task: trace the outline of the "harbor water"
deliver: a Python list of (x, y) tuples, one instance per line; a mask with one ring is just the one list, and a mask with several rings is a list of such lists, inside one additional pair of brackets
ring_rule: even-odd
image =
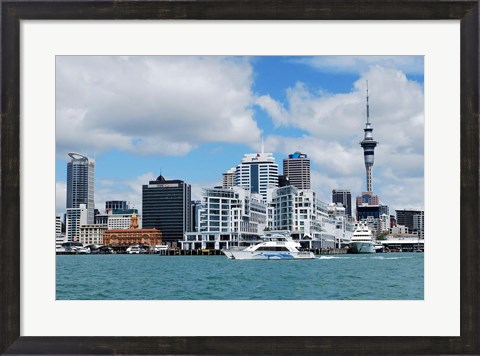
[(424, 253), (380, 253), (365, 255), (322, 255), (313, 260), (230, 260), (223, 256), (169, 256), (147, 255), (56, 255), (56, 300), (63, 300), (422, 300), (424, 296)]

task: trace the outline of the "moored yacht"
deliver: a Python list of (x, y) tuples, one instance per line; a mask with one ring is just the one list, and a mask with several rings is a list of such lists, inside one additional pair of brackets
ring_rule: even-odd
[(271, 235), (262, 237), (262, 241), (256, 244), (246, 247), (223, 249), (221, 250), (229, 259), (250, 260), (291, 259), (315, 259), (313, 252), (299, 251), (300, 245), (289, 236), (278, 234), (274, 235)]
[(357, 223), (351, 239), (349, 252), (357, 254), (374, 253), (376, 252), (375, 249), (373, 237), (373, 233), (367, 225), (362, 223)]

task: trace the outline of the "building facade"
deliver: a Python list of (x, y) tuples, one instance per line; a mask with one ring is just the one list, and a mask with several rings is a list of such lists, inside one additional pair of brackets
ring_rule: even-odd
[(236, 168), (234, 167), (230, 169), (227, 172), (222, 174), (222, 188), (230, 188), (235, 186), (235, 176)]
[(201, 203), (198, 209), (198, 223), (195, 232), (186, 233), (186, 238), (182, 243), (182, 249), (221, 249), (230, 247), (246, 241), (255, 241), (263, 234), (267, 224), (267, 207), (263, 202), (261, 195), (252, 193), (240, 187), (235, 187), (227, 189), (219, 188), (204, 189)]
[(265, 153), (250, 154), (245, 154), (240, 164), (236, 167), (235, 178), (235, 185), (243, 188), (254, 194), (256, 193), (261, 194), (264, 202), (267, 202), (267, 190), (270, 188), (278, 187), (278, 166), (276, 163), (272, 153)]
[(307, 155), (297, 151), (297, 152), (289, 155), (288, 158), (283, 160), (283, 175), (288, 177), (289, 183), (294, 186), (300, 189), (310, 189), (310, 160)]
[(78, 241), (84, 245), (91, 245), (93, 244), (98, 245), (102, 245), (103, 243), (104, 232), (108, 229), (106, 225), (88, 224), (85, 225), (81, 225), (78, 230), (78, 234), (79, 238)]
[(87, 224), (94, 224), (94, 171), (95, 165), (94, 161), (83, 155), (78, 153), (69, 153), (71, 161), (67, 163), (67, 190), (66, 209), (78, 209), (81, 204), (85, 204), (87, 211)]
[(78, 241), (79, 236), (78, 235), (78, 231), (81, 225), (85, 225), (88, 224), (88, 210), (85, 204), (80, 204), (79, 208), (68, 208), (66, 214), (66, 229), (65, 240), (66, 242), (71, 241)]
[(161, 174), (157, 179), (149, 182), (149, 184), (142, 186), (142, 204), (143, 228), (149, 229), (156, 228), (162, 232), (163, 241), (175, 245), (177, 241), (183, 240), (184, 234), (191, 228), (191, 186), (183, 181), (179, 180), (166, 180)]
[[(109, 230), (111, 229), (118, 230), (125, 229), (129, 229), (130, 227), (130, 221), (133, 214), (133, 212), (130, 214), (110, 214), (108, 215), (107, 224)], [(137, 215), (138, 222), (139, 228), (142, 228), (142, 217), (141, 215)]]
[(419, 210), (410, 210), (405, 209), (401, 210), (396, 210), (396, 214), (397, 222), (398, 225), (403, 225), (409, 228), (410, 231), (414, 231), (414, 216), (418, 215), (422, 215), (423, 217), (423, 211)]
[(424, 212), (422, 211), (420, 211), (420, 213), (413, 216), (413, 231), (417, 233), (418, 237), (423, 239), (424, 237)]
[(120, 200), (113, 200), (109, 201), (106, 201), (105, 204), (105, 211), (108, 215), (108, 212), (116, 210), (127, 210), (130, 208), (129, 207), (126, 201)]
[(332, 203), (341, 203), (345, 208), (345, 214), (349, 216), (352, 216), (352, 208), (351, 191), (347, 189), (335, 189), (333, 190), (332, 191)]
[(289, 231), (292, 237), (300, 242), (305, 248), (335, 248), (345, 246), (350, 240), (353, 229), (353, 225), (349, 223), (343, 207), (340, 207), (335, 204), (328, 204), (317, 199), (315, 191), (309, 190), (301, 190), (293, 186), (275, 188), (272, 194), (273, 220), (272, 229), (276, 230)]

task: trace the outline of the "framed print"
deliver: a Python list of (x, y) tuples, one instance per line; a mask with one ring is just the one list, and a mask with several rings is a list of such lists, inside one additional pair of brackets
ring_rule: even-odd
[[(478, 354), (478, 258), (478, 137), (478, 1), (367, 2), (201, 1), (104, 2), (100, 1), (61, 2), (2, 1), (2, 112), (1, 127), (0, 350), (8, 354), (124, 354), (337, 353)], [(407, 264), (398, 263), (400, 254), (389, 253), (389, 265), (368, 264), (336, 254), (355, 251), (353, 242), (326, 238), (330, 223), (323, 219), (317, 246), (315, 232), (293, 237), (298, 246), (284, 254), (279, 235), (266, 234), (273, 244), (261, 256), (306, 256), (317, 263), (261, 261), (261, 265), (242, 263), (234, 237), (185, 233), (174, 244), (167, 226), (158, 227), (144, 214), (146, 201), (156, 202), (161, 190), (180, 187), (191, 194), (184, 182), (167, 178), (169, 170), (207, 175), (224, 155), (245, 149), (244, 140), (259, 153), (245, 156), (233, 174), (236, 185), (270, 171), (279, 180), (274, 162), (256, 171), (251, 167), (273, 147), (285, 154), (301, 141), (312, 148), (312, 186), (330, 192), (343, 182), (328, 175), (329, 166), (343, 172), (351, 154), (365, 159), (353, 164), (367, 189), (357, 199), (357, 214), (380, 210), (372, 183), (382, 187), (382, 194), (397, 202), (426, 201), (416, 216), (416, 245), (405, 243), (412, 235), (398, 227), (403, 243), (383, 243), (379, 225), (377, 245), (392, 252), (410, 247)], [(83, 207), (74, 203), (74, 170), (94, 170), (89, 154), (96, 154), (98, 172), (129, 166), (132, 173), (141, 159), (153, 166), (147, 176), (144, 170), (116, 181), (100, 174), (98, 193), (107, 199), (103, 241), (113, 256), (63, 256), (97, 251), (96, 229), (87, 193)], [(217, 221), (236, 221), (217, 212), (230, 196), (210, 180), (209, 188), (203, 190), (198, 216), (213, 215), (204, 222), (216, 227)], [(346, 273), (362, 265), (371, 277), (379, 269), (387, 279), (373, 278), (363, 299), (356, 294), (328, 293), (328, 286), (352, 284)], [(259, 178), (257, 187), (251, 183), (248, 207), (255, 211), (256, 224), (267, 214), (268, 192)], [(66, 232), (54, 253), (49, 217), (66, 213)], [(142, 202), (133, 195), (128, 203), (108, 193), (121, 186), (133, 185)], [(122, 276), (108, 294), (90, 283), (95, 275), (107, 285), (109, 272)], [(308, 203), (316, 198), (300, 188), (298, 214), (307, 214)], [(271, 294), (260, 293), (253, 265), (261, 278), (272, 276)], [(326, 101), (337, 109), (328, 117), (340, 127), (320, 125)], [(374, 115), (398, 119), (395, 125), (377, 129)], [(279, 187), (269, 202), (272, 215), (283, 206)], [(390, 85), (398, 91), (378, 90), (378, 76), (390, 75)], [(285, 185), (285, 196), (297, 193), (293, 172)], [(130, 211), (122, 221), (108, 217), (108, 210)], [(334, 259), (357, 265), (343, 265), (343, 273), (334, 276)], [(391, 166), (372, 174), (374, 148), (378, 167), (388, 160)], [(393, 283), (398, 275), (407, 275), (408, 288)], [(347, 208), (343, 205), (324, 206), (325, 214)], [(289, 291), (281, 295), (273, 284), (284, 287), (291, 276)], [(175, 255), (216, 254), (220, 256), (153, 256), (162, 253)], [(199, 155), (188, 162), (181, 158), (193, 150)], [(339, 67), (348, 72), (349, 80), (340, 81)], [(289, 159), (307, 159), (298, 149)], [(76, 264), (70, 262), (88, 259), (105, 262)], [(343, 141), (344, 149), (332, 138), (345, 134)], [(401, 106), (410, 108), (408, 126)], [(420, 244), (424, 213), (426, 239)], [(361, 125), (348, 119), (360, 112)], [(129, 286), (134, 278), (141, 281), (142, 288)], [(176, 267), (156, 261), (181, 261)], [(152, 255), (127, 256), (148, 250)], [(234, 288), (241, 282), (244, 295)], [(148, 259), (155, 267), (140, 264)], [(229, 283), (237, 271), (241, 277)], [(399, 175), (400, 167), (411, 173)], [(82, 229), (71, 230), (78, 221)]]

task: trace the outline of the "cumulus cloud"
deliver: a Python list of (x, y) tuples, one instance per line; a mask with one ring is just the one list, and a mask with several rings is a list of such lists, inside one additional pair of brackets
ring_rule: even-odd
[(400, 70), (407, 74), (418, 74), (423, 75), (424, 69), (424, 65), (423, 56), (372, 56), (330, 56), (308, 57), (302, 57), (292, 60), (295, 62), (309, 65), (319, 71), (333, 73), (350, 73), (352, 74), (363, 73), (369, 70), (371, 66), (378, 65), (387, 68)]
[(253, 117), (252, 104), (254, 100), (251, 90), (253, 71), (248, 59), (232, 57), (154, 56), (123, 57), (117, 56), (58, 56), (56, 64), (56, 120), (57, 154), (61, 155), (72, 149), (89, 152), (98, 152), (115, 149), (143, 154), (184, 155), (197, 146), (211, 141), (237, 143), (258, 141), (260, 131)]
[(142, 185), (147, 184), (151, 180), (155, 180), (158, 175), (152, 172), (147, 172), (130, 179), (99, 179), (95, 181), (95, 207), (102, 213), (104, 213), (105, 206), (105, 202), (111, 200), (123, 200), (127, 201), (130, 207), (138, 209), (140, 214), (142, 210)]

